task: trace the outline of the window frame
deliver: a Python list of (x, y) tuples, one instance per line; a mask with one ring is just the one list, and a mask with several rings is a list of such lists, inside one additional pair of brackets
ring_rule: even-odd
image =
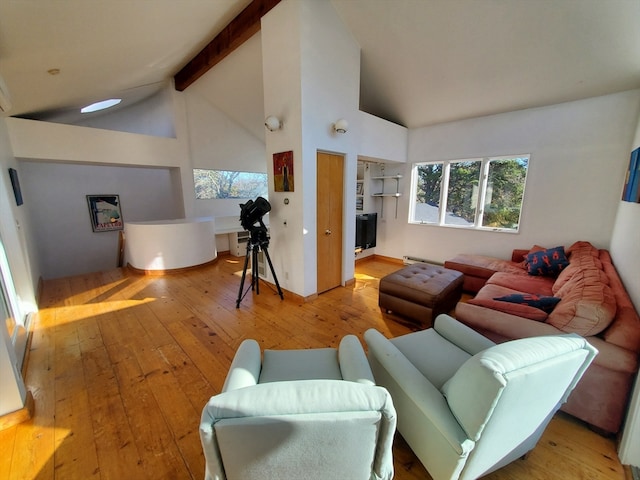
[[(531, 162), (531, 154), (514, 154), (507, 155), (445, 160), (426, 161), (413, 163), (411, 171), (411, 183), (408, 219), (408, 224), (453, 228), (506, 233), (519, 233), (525, 199), (527, 179)], [(484, 216), (487, 188), (489, 177), (489, 169), (492, 161), (509, 160), (520, 158), (527, 158), (526, 173), (524, 179), (522, 197), (517, 228), (491, 227), (481, 225)], [(480, 172), (477, 197), (475, 207), (474, 220), (473, 224), (465, 225), (446, 223), (450, 172), (452, 164), (465, 162), (480, 162)], [(416, 200), (418, 185), (418, 168), (424, 165), (442, 165), (442, 176), (440, 182), (440, 190), (438, 218), (437, 222), (415, 221)]]

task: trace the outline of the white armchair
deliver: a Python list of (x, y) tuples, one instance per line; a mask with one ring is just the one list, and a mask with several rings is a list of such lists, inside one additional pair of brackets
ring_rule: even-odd
[(569, 335), (527, 338), (497, 345), (449, 316), (440, 314), (431, 329), (409, 334), (389, 340), (376, 330), (370, 329), (365, 334), (370, 363), (377, 383), (387, 388), (391, 394), (398, 413), (398, 430), (434, 479), (476, 479), (506, 465), (533, 449), (553, 415), (566, 400), (597, 352), (587, 341), (576, 335)]
[(338, 349), (266, 350), (263, 359), (258, 343), (253, 340), (245, 340), (237, 351), (227, 376), (222, 393), (211, 398), (203, 410), (200, 427), (200, 435), (206, 462), (205, 480), (310, 479), (343, 478), (368, 480), (393, 478), (392, 444), (396, 425), (395, 410), (389, 393), (383, 388), (375, 386), (372, 373), (361, 345), (356, 336), (350, 335), (343, 339)]

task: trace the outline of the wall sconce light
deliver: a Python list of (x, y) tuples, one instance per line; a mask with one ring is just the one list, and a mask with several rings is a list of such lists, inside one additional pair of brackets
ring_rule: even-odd
[(333, 130), (337, 133), (343, 134), (347, 132), (348, 130), (348, 122), (344, 119), (338, 119), (333, 125)]
[(265, 120), (264, 124), (267, 129), (272, 132), (278, 130), (282, 127), (282, 123), (281, 122), (277, 117), (273, 116), (268, 116)]

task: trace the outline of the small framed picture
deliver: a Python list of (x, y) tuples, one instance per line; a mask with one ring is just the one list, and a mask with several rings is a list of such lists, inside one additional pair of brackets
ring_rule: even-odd
[(273, 156), (274, 178), (274, 191), (279, 192), (294, 192), (293, 154), (293, 151), (285, 151), (287, 152), (274, 153)]
[(13, 168), (9, 168), (9, 174), (15, 199), (17, 206), (23, 205), (23, 199), (17, 171)]
[(87, 199), (89, 210), (92, 228), (94, 232), (101, 232), (119, 230), (123, 230), (123, 222), (122, 213), (119, 195), (87, 195)]

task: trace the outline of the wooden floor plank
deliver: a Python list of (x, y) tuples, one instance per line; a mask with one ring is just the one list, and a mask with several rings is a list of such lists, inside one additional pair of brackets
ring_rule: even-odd
[[(220, 391), (237, 346), (246, 338), (255, 338), (263, 348), (301, 348), (336, 347), (345, 334), (355, 334), (364, 345), (363, 334), (369, 328), (375, 328), (390, 338), (421, 329), (419, 325), (381, 311), (377, 303), (380, 277), (403, 267), (401, 263), (382, 260), (358, 261), (353, 286), (336, 288), (308, 302), (289, 294), (282, 301), (270, 284), (260, 281), (260, 295), (250, 290), (236, 309), (243, 258), (221, 257), (214, 265), (174, 275), (146, 276), (119, 269), (44, 282), (40, 310), (34, 323), (26, 381), (36, 401), (35, 418), (0, 433), (0, 479), (144, 479), (148, 478), (201, 479), (205, 471), (198, 430), (201, 411), (209, 397)], [(568, 415), (557, 414), (536, 448), (526, 460), (519, 460), (484, 478), (491, 480), (573, 479), (620, 480), (626, 478), (616, 453), (616, 441), (596, 434)], [(399, 433), (394, 442), (395, 479), (422, 480), (431, 478)]]

